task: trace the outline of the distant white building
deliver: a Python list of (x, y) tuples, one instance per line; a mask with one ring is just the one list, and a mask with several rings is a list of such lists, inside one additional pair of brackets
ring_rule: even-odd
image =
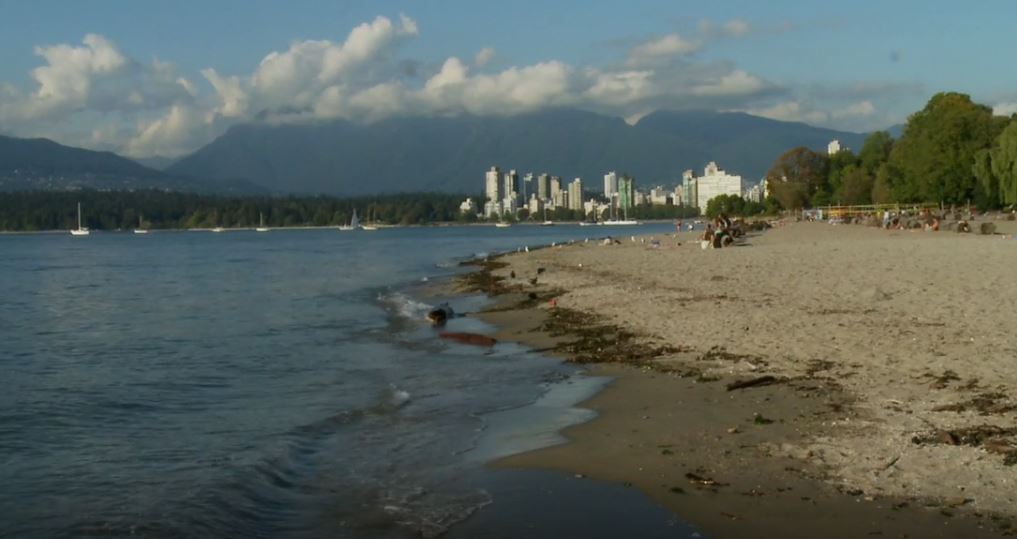
[(604, 175), (604, 197), (611, 200), (614, 194), (618, 192), (618, 175), (614, 170)]
[(695, 179), (696, 201), (696, 206), (702, 210), (706, 208), (709, 200), (721, 195), (735, 195), (741, 197), (746, 190), (747, 186), (740, 176), (728, 174), (719, 168), (715, 162), (711, 162), (704, 168), (704, 175)]
[(514, 205), (518, 207), (519, 193), (519, 177), (516, 171), (514, 169), (504, 174), (503, 190), (501, 194), (503, 199), (506, 200), (510, 198), (514, 200)]
[(493, 166), (485, 173), (485, 196), (488, 201), (499, 201), (502, 197), (500, 186), (501, 174), (499, 169), (497, 166)]
[(532, 216), (537, 216), (543, 211), (544, 203), (543, 199), (539, 198), (536, 193), (533, 193), (529, 201), (528, 206), (529, 214)]
[(838, 153), (842, 150), (839, 140), (835, 139), (828, 144), (827, 152), (829, 156), (834, 155)]
[(568, 208), (574, 210), (583, 210), (583, 202), (582, 179), (577, 177), (568, 185)]
[(563, 195), (567, 194), (561, 187), (561, 179), (557, 176), (552, 176), (550, 180), (549, 197), (551, 201), (552, 207), (564, 207), (568, 204), (564, 200)]
[(764, 192), (765, 187), (764, 185), (765, 179), (757, 184), (750, 186), (743, 195), (744, 200), (760, 203), (762, 203), (765, 197)]
[(500, 202), (492, 200), (488, 200), (485, 204), (483, 213), (485, 218), (497, 218), (501, 216), (502, 212), (502, 207)]
[(473, 214), (477, 212), (477, 208), (476, 204), (471, 197), (467, 197), (465, 201), (461, 203), (460, 208), (460, 212), (466, 214)]
[(537, 178), (536, 194), (540, 199), (545, 201), (551, 198), (550, 189), (550, 176), (546, 173), (542, 173)]
[(651, 205), (666, 205), (670, 204), (669, 196), (671, 196), (671, 192), (667, 190), (662, 186), (656, 186), (650, 190), (649, 197), (649, 201)]

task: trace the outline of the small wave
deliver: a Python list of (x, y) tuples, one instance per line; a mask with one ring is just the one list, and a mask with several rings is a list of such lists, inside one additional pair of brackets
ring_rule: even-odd
[(431, 307), (425, 303), (415, 300), (400, 292), (392, 292), (379, 294), (378, 300), (385, 304), (387, 309), (401, 317), (411, 319), (423, 319)]

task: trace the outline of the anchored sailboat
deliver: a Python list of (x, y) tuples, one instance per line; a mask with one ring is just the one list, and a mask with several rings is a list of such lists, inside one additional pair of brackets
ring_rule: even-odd
[(350, 231), (358, 229), (360, 226), (359, 221), (356, 210), (354, 207), (350, 223), (349, 225), (343, 225), (339, 227), (339, 230), (344, 231)]
[(361, 229), (365, 231), (374, 231), (379, 230), (375, 223), (374, 218), (373, 207), (369, 212), (368, 224), (361, 225)]
[(137, 228), (133, 230), (134, 234), (148, 234), (149, 230), (144, 228), (143, 225), (143, 218), (140, 214), (139, 217), (139, 221), (138, 228)]
[(259, 222), (259, 226), (255, 228), (256, 232), (268, 232), (269, 228), (264, 226), (264, 217), (263, 213), (260, 213)]
[(80, 201), (77, 205), (77, 218), (78, 224), (77, 229), (70, 230), (70, 233), (74, 236), (86, 236), (90, 234), (89, 229), (82, 226), (81, 208)]

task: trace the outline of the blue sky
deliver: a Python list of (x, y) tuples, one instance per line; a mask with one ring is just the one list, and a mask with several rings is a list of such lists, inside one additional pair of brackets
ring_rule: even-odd
[(1017, 39), (1009, 27), (1017, 17), (1017, 2), (983, 1), (970, 8), (955, 2), (675, 2), (639, 0), (624, 2), (559, 2), (375, 1), (371, 2), (165, 1), (56, 2), (0, 0), (0, 132), (20, 136), (47, 136), (64, 143), (117, 151), (136, 156), (184, 154), (213, 139), (232, 124), (256, 120), (299, 122), (344, 119), (367, 122), (391, 116), (441, 114), (516, 114), (550, 106), (574, 106), (634, 120), (659, 108), (703, 108), (746, 111), (770, 117), (862, 132), (902, 122), (936, 91), (959, 90), (1005, 114), (1017, 110), (1017, 71), (1009, 68)]

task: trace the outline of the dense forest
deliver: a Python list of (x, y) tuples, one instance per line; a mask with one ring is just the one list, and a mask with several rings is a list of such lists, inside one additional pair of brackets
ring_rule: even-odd
[(470, 217), (460, 214), (459, 207), (464, 195), (423, 193), (350, 198), (316, 197), (235, 197), (159, 191), (85, 191), (0, 192), (0, 230), (23, 231), (70, 229), (76, 227), (76, 204), (81, 202), (84, 227), (100, 230), (133, 229), (143, 220), (143, 227), (156, 229), (171, 228), (251, 227), (258, 225), (263, 214), (266, 226), (275, 227), (296, 226), (334, 226), (348, 223), (355, 208), (362, 221), (373, 220), (380, 223), (405, 225), (449, 221), (463, 221)]
[(994, 115), (991, 108), (974, 102), (967, 95), (952, 92), (935, 94), (923, 109), (911, 115), (900, 138), (895, 140), (886, 132), (872, 133), (856, 154), (848, 149), (829, 156), (801, 147), (789, 150), (778, 157), (767, 174), (771, 194), (783, 209), (832, 205), (854, 205), (900, 203), (939, 203), (947, 205), (975, 204), (982, 210), (1013, 206), (1017, 201), (1017, 118)]

